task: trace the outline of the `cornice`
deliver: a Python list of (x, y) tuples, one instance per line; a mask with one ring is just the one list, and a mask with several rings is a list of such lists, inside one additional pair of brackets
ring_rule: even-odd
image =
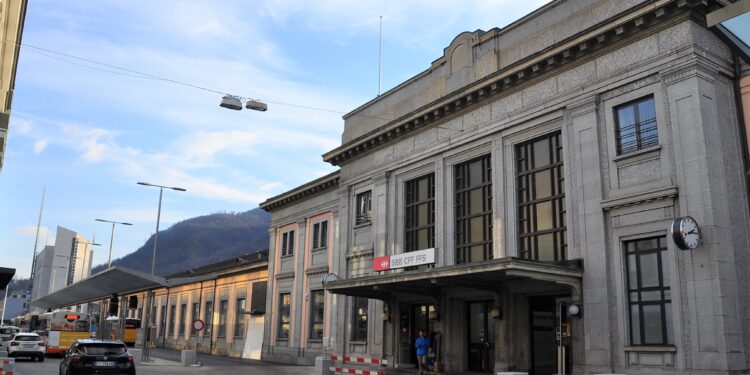
[(678, 189), (675, 185), (670, 187), (664, 188), (657, 190), (620, 197), (613, 198), (601, 201), (601, 206), (604, 211), (608, 211), (626, 207), (648, 203), (655, 201), (669, 199), (675, 199), (678, 195)]
[(276, 280), (290, 279), (294, 279), (294, 272), (292, 271), (288, 271), (290, 272), (284, 272), (276, 274), (275, 277)]
[(721, 5), (712, 0), (662, 0), (653, 2), (617, 19), (593, 27), (567, 39), (553, 47), (532, 55), (465, 88), (429, 104), (324, 154), (323, 160), (334, 165), (340, 165), (404, 136), (433, 125), (444, 119), (464, 112), (486, 102), (490, 98), (494, 98), (569, 65), (575, 61), (583, 60), (598, 52), (644, 31), (659, 28), (666, 20), (682, 16), (690, 16), (694, 11), (704, 15), (708, 10)]
[(340, 171), (337, 171), (308, 183), (289, 191), (268, 199), (259, 205), (265, 211), (270, 212), (298, 201), (303, 200), (320, 193), (338, 187), (339, 183), (339, 177)]
[(714, 81), (716, 72), (699, 62), (695, 62), (686, 66), (682, 66), (672, 70), (661, 73), (662, 81), (669, 85), (694, 77), (700, 77), (712, 82)]

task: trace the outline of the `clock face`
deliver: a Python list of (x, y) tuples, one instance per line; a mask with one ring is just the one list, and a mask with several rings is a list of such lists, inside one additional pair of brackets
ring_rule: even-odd
[(673, 239), (679, 248), (686, 250), (689, 249), (694, 249), (699, 245), (701, 238), (700, 230), (696, 221), (691, 217), (688, 216), (680, 218), (674, 220), (672, 228)]

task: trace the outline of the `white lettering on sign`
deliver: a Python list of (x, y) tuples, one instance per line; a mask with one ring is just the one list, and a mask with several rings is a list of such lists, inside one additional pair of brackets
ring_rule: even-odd
[(409, 267), (435, 263), (435, 249), (433, 248), (409, 252), (390, 256), (390, 269)]

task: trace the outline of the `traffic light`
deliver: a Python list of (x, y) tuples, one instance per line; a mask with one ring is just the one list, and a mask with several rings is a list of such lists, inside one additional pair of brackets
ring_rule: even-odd
[(115, 292), (110, 299), (109, 310), (109, 315), (112, 316), (116, 316), (118, 315), (119, 307), (119, 298), (118, 296)]

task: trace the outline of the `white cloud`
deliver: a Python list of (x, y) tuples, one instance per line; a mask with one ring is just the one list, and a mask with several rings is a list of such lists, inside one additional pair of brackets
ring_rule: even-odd
[(39, 139), (41, 140), (37, 140), (34, 144), (34, 153), (38, 155), (42, 153), (49, 143), (49, 140), (45, 139)]
[[(37, 230), (37, 226), (33, 225), (28, 225), (26, 226), (18, 227), (14, 229), (14, 233), (18, 235), (25, 236), (33, 238), (36, 236)], [(48, 237), (51, 232), (49, 227), (44, 226), (39, 226), (39, 234), (40, 244), (44, 243), (44, 239)]]

